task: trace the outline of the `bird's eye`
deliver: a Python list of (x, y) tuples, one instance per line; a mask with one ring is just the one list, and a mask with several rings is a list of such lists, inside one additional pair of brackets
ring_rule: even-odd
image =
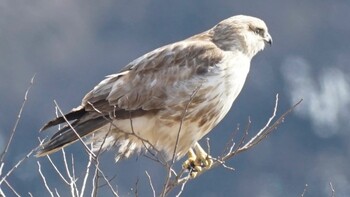
[(262, 35), (264, 31), (264, 30), (260, 28), (257, 28), (253, 31), (257, 34)]

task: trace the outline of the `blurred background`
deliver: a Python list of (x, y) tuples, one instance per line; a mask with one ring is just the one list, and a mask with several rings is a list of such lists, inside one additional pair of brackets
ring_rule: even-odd
[[(31, 0), (0, 0), (0, 150), (3, 150), (12, 129), (31, 78), (36, 73), (34, 85), (31, 90), (11, 147), (5, 159), (4, 173), (38, 144), (38, 137), (44, 138), (51, 135), (55, 129), (41, 134), (37, 131), (55, 115), (53, 99), (57, 101), (63, 111), (67, 112), (78, 105), (85, 94), (107, 75), (117, 72), (130, 61), (153, 49), (188, 37), (208, 29), (223, 19), (239, 14), (251, 15), (264, 19), (274, 40), (273, 46), (267, 48), (253, 59), (251, 70), (244, 88), (229, 114), (210, 134), (211, 150), (213, 157), (221, 153), (227, 140), (238, 125), (244, 129), (250, 116), (252, 126), (249, 136), (253, 136), (265, 123), (272, 113), (276, 94), (280, 94), (278, 115), (280, 115), (300, 99), (305, 99), (276, 131), (254, 148), (230, 160), (227, 165), (236, 168), (233, 172), (220, 167), (210, 171), (186, 185), (183, 196), (256, 196), (260, 197), (301, 196), (307, 183), (306, 196), (331, 196), (329, 182), (333, 184), (337, 196), (350, 196), (350, 120), (350, 38), (350, 1), (340, 0), (326, 1), (312, 0), (308, 1), (294, 0), (286, 1), (270, 0), (264, 1), (192, 0), (165, 1), (157, 0), (129, 1), (113, 0), (100, 1), (66, 0)], [(142, 156), (115, 163), (113, 151), (104, 154), (101, 160), (102, 167), (116, 185), (121, 196), (133, 196), (132, 189), (138, 179), (140, 196), (152, 196), (145, 172), (146, 169), (151, 176), (157, 191), (161, 189), (165, 176), (162, 166)], [(7, 179), (21, 195), (49, 196), (38, 173), (36, 161), (40, 161), (49, 185), (61, 192), (62, 197), (70, 192), (46, 159), (30, 157)], [(79, 170), (86, 164), (86, 155), (80, 143), (67, 148), (67, 154), (75, 153), (75, 165)], [(52, 155), (57, 165), (62, 166), (61, 153)], [(105, 185), (101, 190), (100, 196), (112, 196)], [(11, 196), (10, 190), (3, 184), (3, 190)]]

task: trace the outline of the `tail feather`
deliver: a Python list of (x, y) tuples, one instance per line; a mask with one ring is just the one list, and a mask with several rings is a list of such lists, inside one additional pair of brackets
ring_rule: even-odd
[[(70, 126), (65, 126), (67, 127), (64, 127), (52, 136), (52, 138), (41, 146), (42, 148), (37, 152), (36, 156), (39, 157), (47, 155), (57, 151), (79, 139), (79, 138)], [(93, 119), (89, 119), (85, 121), (81, 122), (80, 120), (77, 120), (71, 124), (71, 125), (80, 137), (83, 137), (91, 133), (106, 124), (109, 120), (102, 116), (98, 116), (100, 117), (96, 117)], [(51, 125), (51, 126), (55, 125), (56, 122)], [(50, 127), (49, 125), (47, 128)]]
[(69, 121), (75, 120), (79, 119), (84, 116), (87, 112), (82, 108), (82, 109), (72, 111), (67, 114), (63, 117), (64, 116), (61, 116), (55, 119), (50, 121), (43, 126), (40, 130), (41, 131), (43, 131), (53, 126), (63, 123), (67, 122), (66, 121), (65, 119), (67, 119)]

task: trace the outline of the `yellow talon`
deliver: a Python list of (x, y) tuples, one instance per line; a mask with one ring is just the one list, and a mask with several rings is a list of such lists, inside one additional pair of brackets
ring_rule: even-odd
[(183, 169), (186, 169), (190, 171), (190, 174), (191, 178), (195, 178), (199, 172), (200, 172), (204, 169), (202, 168), (209, 168), (212, 166), (213, 162), (213, 161), (210, 155), (208, 155), (198, 143), (196, 143), (193, 148), (194, 149), (190, 148), (188, 152), (188, 159), (182, 164)]

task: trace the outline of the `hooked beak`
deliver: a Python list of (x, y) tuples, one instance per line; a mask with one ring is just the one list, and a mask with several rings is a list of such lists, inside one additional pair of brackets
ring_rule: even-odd
[(271, 46), (273, 42), (272, 38), (269, 33), (266, 33), (264, 37), (264, 41), (270, 45)]

